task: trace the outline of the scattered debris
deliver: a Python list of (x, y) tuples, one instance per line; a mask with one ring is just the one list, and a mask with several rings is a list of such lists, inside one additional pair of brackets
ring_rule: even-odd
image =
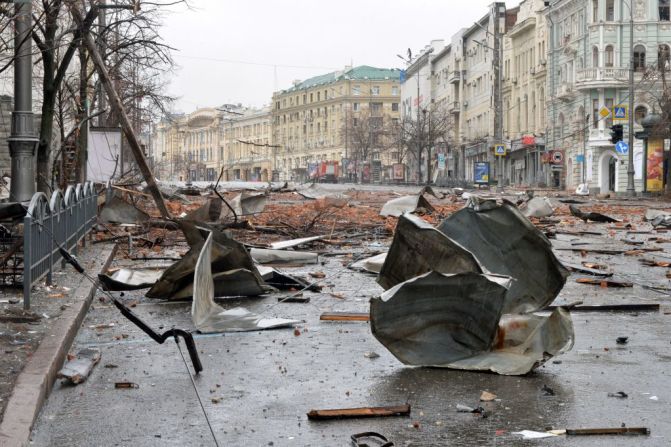
[(554, 396), (555, 394), (554, 390), (550, 387), (545, 384), (544, 384), (541, 390), (544, 396)]
[(494, 394), (487, 391), (482, 391), (481, 395), (480, 396), (480, 401), (483, 402), (488, 402), (497, 399), (497, 395)]
[(306, 252), (282, 250), (265, 249), (257, 248), (253, 248), (249, 250), (251, 256), (258, 264), (271, 265), (295, 265), (316, 264), (319, 262), (317, 253), (311, 252)]
[(353, 263), (348, 267), (354, 270), (360, 270), (372, 273), (378, 274), (381, 270), (387, 256), (386, 252), (374, 256), (359, 260), (359, 261)]
[(374, 432), (364, 432), (351, 435), (351, 439), (353, 447), (371, 447), (368, 443), (361, 442), (362, 439), (369, 438), (375, 439), (379, 443), (375, 444), (381, 447), (393, 447), (394, 443), (390, 441), (384, 436), (378, 433)]
[(617, 337), (616, 342), (617, 344), (621, 344), (622, 345), (629, 343), (628, 342), (629, 337), (625, 336), (620, 336), (622, 337)]
[(539, 218), (548, 217), (554, 215), (554, 210), (550, 201), (547, 197), (533, 197), (532, 199), (524, 203), (524, 206), (520, 208), (524, 216), (528, 218), (530, 217)]
[(309, 420), (323, 420), (349, 418), (364, 418), (377, 417), (400, 416), (409, 416), (411, 412), (411, 406), (408, 404), (394, 406), (378, 407), (345, 408), (341, 409), (311, 410), (306, 414)]
[(105, 204), (99, 215), (99, 220), (106, 223), (125, 224), (139, 224), (147, 221), (151, 218), (148, 214), (138, 209), (134, 206), (120, 198), (115, 196), (113, 196), (111, 200)]
[(590, 221), (594, 222), (609, 223), (621, 222), (621, 221), (597, 212), (592, 212), (586, 213), (581, 211), (580, 209), (573, 205), (569, 205), (570, 214), (582, 220), (585, 222)]
[(135, 383), (131, 382), (115, 382), (115, 388), (118, 389), (135, 389), (139, 388), (139, 385)]
[(319, 236), (314, 236), (302, 238), (283, 241), (275, 242), (269, 245), (270, 248), (276, 250), (281, 250), (294, 247), (322, 239), (326, 237), (324, 234)]
[(569, 270), (573, 272), (592, 275), (595, 276), (605, 277), (609, 277), (613, 276), (613, 272), (609, 272), (607, 271), (590, 268), (582, 266), (572, 264), (564, 263), (563, 265)]
[(652, 224), (653, 228), (662, 227), (671, 227), (671, 212), (662, 210), (655, 209), (647, 209), (644, 216), (644, 220), (648, 221)]
[(603, 435), (626, 434), (633, 434), (650, 435), (650, 429), (645, 427), (616, 427), (614, 428), (586, 428), (570, 429), (566, 429), (566, 435)]
[(103, 290), (110, 291), (121, 291), (136, 290), (151, 287), (156, 283), (163, 274), (163, 270), (151, 269), (131, 269), (121, 268), (110, 275), (104, 274), (99, 274), (98, 278), (103, 286)]
[(586, 284), (595, 285), (606, 288), (607, 287), (616, 287), (620, 288), (633, 287), (633, 283), (629, 282), (609, 279), (591, 278), (577, 278), (575, 282), (582, 284)]
[(0, 322), (23, 323), (27, 323), (36, 322), (40, 320), (42, 316), (35, 313), (34, 312), (16, 308), (11, 307), (3, 309), (4, 313), (0, 313)]
[(619, 391), (615, 393), (608, 393), (608, 397), (624, 398), (628, 398), (628, 394), (622, 391)]
[(405, 213), (412, 213), (417, 212), (424, 213), (436, 211), (435, 209), (421, 193), (416, 195), (405, 196), (393, 199), (384, 204), (380, 212), (380, 216), (386, 217), (389, 216), (398, 217)]
[(325, 321), (369, 321), (371, 316), (367, 313), (345, 312), (327, 312), (320, 315), (320, 320)]
[(101, 358), (101, 351), (97, 348), (85, 348), (80, 350), (72, 360), (68, 360), (62, 368), (57, 374), (57, 378), (64, 379), (74, 385), (84, 382), (90, 374), (96, 364), (98, 364)]
[(541, 432), (529, 430), (523, 430), (518, 432), (512, 432), (512, 434), (521, 435), (523, 439), (527, 440), (528, 439), (540, 439), (544, 438), (555, 437), (559, 435), (553, 433), (547, 432)]
[(662, 261), (651, 259), (642, 258), (638, 261), (647, 266), (656, 267), (662, 267), (666, 268), (671, 267), (671, 262), (667, 261)]
[(364, 355), (365, 358), (373, 359), (381, 357), (380, 356), (380, 355), (373, 351), (368, 351), (370, 352), (365, 352)]
[(225, 310), (214, 302), (215, 286), (212, 273), (212, 252), (213, 234), (211, 233), (207, 238), (198, 257), (193, 276), (193, 300), (191, 313), (194, 326), (202, 333), (236, 331), (247, 331), (285, 327), (300, 323), (298, 320), (275, 318), (266, 318), (253, 313), (242, 307), (237, 307), (229, 310)]

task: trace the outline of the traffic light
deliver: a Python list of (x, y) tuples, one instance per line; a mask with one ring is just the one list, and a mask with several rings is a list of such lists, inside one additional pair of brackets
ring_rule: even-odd
[(610, 127), (611, 140), (610, 138), (611, 143), (615, 144), (620, 141), (623, 140), (623, 126), (622, 124), (618, 124)]

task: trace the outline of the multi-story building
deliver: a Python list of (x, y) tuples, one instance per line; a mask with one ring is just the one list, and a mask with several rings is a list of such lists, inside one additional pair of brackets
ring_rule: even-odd
[[(671, 25), (668, 0), (638, 1), (593, 0), (580, 2), (572, 0), (559, 0), (544, 10), (550, 29), (551, 41), (549, 67), (554, 75), (549, 77), (550, 94), (553, 98), (550, 104), (549, 117), (555, 124), (548, 148), (564, 150), (566, 174), (563, 178), (566, 187), (573, 190), (579, 183), (588, 183), (591, 192), (624, 192), (627, 188), (628, 155), (617, 154), (610, 140), (610, 127), (615, 123), (625, 124), (624, 140), (628, 140), (628, 120), (614, 121), (614, 107), (629, 107), (629, 76), (633, 52), (634, 86), (634, 132), (641, 130), (640, 120), (653, 109), (661, 92), (661, 85), (656, 79), (661, 71), (667, 71), (669, 64), (669, 43), (671, 39)], [(636, 140), (633, 148), (635, 189), (640, 192), (643, 188), (643, 174), (644, 158), (642, 141)], [(633, 41), (629, 40), (631, 19), (633, 23)]]
[(544, 7), (544, 0), (523, 0), (513, 14), (508, 11), (509, 26), (503, 38), (503, 117), (504, 137), (510, 152), (505, 158), (505, 177), (511, 185), (534, 185), (546, 182), (546, 175), (544, 169), (549, 166), (543, 163), (545, 150), (546, 121), (546, 89), (547, 71), (546, 48), (546, 21), (541, 11)]
[[(399, 152), (377, 140), (373, 141), (370, 150), (363, 152), (351, 135), (363, 118), (372, 123), (390, 122), (399, 118), (400, 82), (400, 70), (359, 66), (318, 76), (302, 81), (295, 81), (293, 87), (273, 93), (272, 122), (272, 146), (277, 146), (277, 168), (279, 179), (302, 181), (310, 178), (309, 167), (320, 161), (338, 161), (349, 176), (360, 176), (369, 170), (371, 181), (382, 181), (397, 157)], [(371, 126), (371, 136), (375, 133)]]
[(277, 148), (270, 144), (271, 140), (270, 111), (268, 107), (263, 109), (248, 109), (243, 111), (241, 115), (224, 119), (223, 130), (224, 155), (221, 161), (224, 169), (224, 178), (229, 181), (235, 180), (254, 181), (271, 181), (277, 165)]
[(216, 181), (222, 168), (224, 172), (223, 180), (267, 181), (271, 179), (270, 137), (269, 110), (248, 109), (238, 105), (225, 105), (220, 108), (201, 108), (187, 115), (181, 114), (167, 117), (155, 125), (150, 145), (155, 174), (161, 180), (198, 181)]

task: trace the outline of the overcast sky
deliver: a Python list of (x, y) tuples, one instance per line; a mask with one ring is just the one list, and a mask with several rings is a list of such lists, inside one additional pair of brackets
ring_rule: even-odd
[(171, 76), (170, 94), (180, 97), (174, 111), (190, 112), (198, 108), (233, 103), (259, 107), (270, 103), (273, 91), (290, 87), (293, 80), (302, 79), (340, 69), (349, 64), (404, 68), (404, 63), (396, 55), (405, 55), (409, 47), (415, 53), (433, 39), (444, 39), (448, 42), (453, 34), (485, 15), (492, 0), (341, 0), (330, 2), (319, 0), (190, 0), (193, 10), (180, 8), (166, 17), (162, 34), (167, 44), (176, 48), (175, 59), (179, 66)]

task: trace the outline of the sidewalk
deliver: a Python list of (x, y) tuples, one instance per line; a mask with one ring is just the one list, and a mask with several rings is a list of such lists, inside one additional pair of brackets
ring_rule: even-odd
[[(33, 287), (31, 302), (31, 312), (27, 315), (22, 312), (22, 289), (0, 291), (0, 318), (0, 338), (0, 348), (3, 354), (0, 358), (0, 445), (6, 446), (23, 445), (27, 442), (34, 421), (43, 403), (50, 393), (57, 372), (60, 368), (94, 296), (94, 286), (68, 265), (53, 274), (53, 286), (45, 286), (42, 280)], [(78, 258), (89, 274), (94, 277), (111, 262), (114, 252), (113, 246), (89, 245), (81, 249)]]

